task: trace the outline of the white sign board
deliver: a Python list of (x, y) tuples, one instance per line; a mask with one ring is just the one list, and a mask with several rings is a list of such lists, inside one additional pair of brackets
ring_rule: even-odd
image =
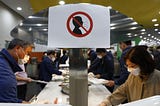
[(51, 7), (49, 9), (49, 16), (48, 43), (48, 47), (53, 48), (105, 48), (110, 47), (110, 15), (109, 8), (103, 6), (87, 4), (70, 4), (66, 5), (62, 5)]

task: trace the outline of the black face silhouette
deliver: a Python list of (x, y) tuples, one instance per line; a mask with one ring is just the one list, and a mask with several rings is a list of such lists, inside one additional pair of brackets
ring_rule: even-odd
[(82, 18), (79, 16), (75, 16), (72, 21), (74, 26), (76, 27), (73, 29), (74, 34), (75, 33), (78, 34), (82, 34), (81, 30), (79, 29), (83, 24)]

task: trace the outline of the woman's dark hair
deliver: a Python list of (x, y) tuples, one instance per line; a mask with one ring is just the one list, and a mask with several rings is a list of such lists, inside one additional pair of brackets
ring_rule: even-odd
[(154, 70), (155, 66), (154, 61), (152, 57), (148, 52), (143, 46), (136, 46), (134, 47), (130, 50), (128, 52), (124, 58), (126, 62), (127, 59), (131, 61), (131, 62), (136, 64), (139, 65), (139, 66), (141, 70), (141, 74), (143, 75), (147, 75), (151, 74)]

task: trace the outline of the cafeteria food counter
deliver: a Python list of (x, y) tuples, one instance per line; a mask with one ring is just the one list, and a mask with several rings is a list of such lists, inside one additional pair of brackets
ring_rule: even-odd
[[(46, 102), (52, 104), (54, 103), (57, 98), (57, 103), (60, 104), (69, 104), (69, 95), (63, 94), (61, 91), (61, 87), (59, 86), (61, 83), (61, 81), (52, 81), (48, 83), (45, 88), (41, 91), (37, 97), (37, 100), (33, 102), (35, 103), (33, 104), (38, 104), (44, 102)], [(109, 95), (110, 95), (110, 93), (103, 85), (99, 84), (95, 85), (93, 84), (89, 86), (88, 99), (88, 106), (98, 106), (99, 103), (103, 100)]]

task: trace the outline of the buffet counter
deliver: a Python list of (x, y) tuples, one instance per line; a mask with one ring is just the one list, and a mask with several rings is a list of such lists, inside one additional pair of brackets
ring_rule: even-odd
[[(47, 102), (52, 104), (55, 102), (56, 98), (58, 102), (56, 103), (61, 104), (69, 104), (69, 95), (64, 94), (60, 91), (62, 90), (61, 86), (59, 86), (61, 83), (61, 81), (52, 81), (48, 83), (45, 88), (41, 91), (37, 97), (37, 100), (33, 103), (37, 104), (36, 103), (38, 104), (42, 102)], [(109, 94), (110, 96), (110, 93), (103, 85), (99, 84), (95, 85), (93, 84), (89, 86), (88, 99), (88, 106), (98, 106), (99, 103), (106, 98)]]

